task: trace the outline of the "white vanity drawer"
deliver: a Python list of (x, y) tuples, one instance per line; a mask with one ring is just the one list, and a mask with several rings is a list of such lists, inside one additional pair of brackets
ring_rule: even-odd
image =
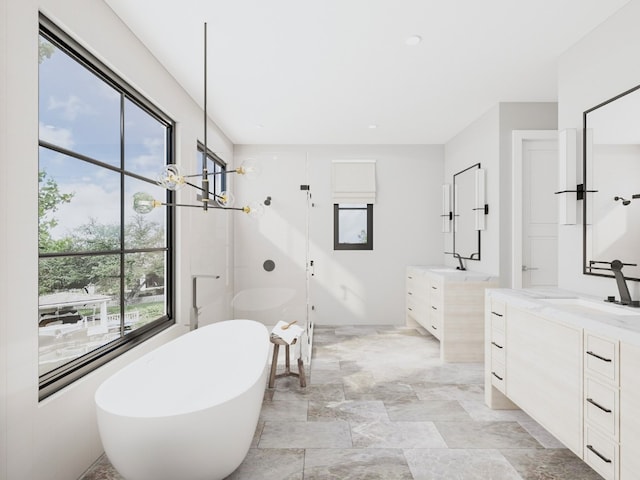
[(506, 304), (503, 302), (492, 298), (491, 301), (491, 309), (492, 311), (500, 316), (504, 317), (506, 313)]
[(505, 378), (505, 368), (503, 363), (492, 357), (491, 362), (491, 382), (497, 389), (503, 393), (506, 393)]
[(618, 476), (619, 452), (619, 445), (586, 424), (584, 436), (584, 461), (607, 480), (617, 480)]
[(619, 349), (618, 342), (591, 334), (585, 332), (585, 355), (584, 360), (585, 374), (592, 374), (599, 375), (603, 378), (613, 383), (615, 386), (619, 386), (618, 377), (618, 367)]
[(502, 363), (506, 363), (505, 338), (504, 332), (496, 330), (492, 330), (491, 347), (491, 357)]
[(587, 377), (585, 380), (585, 392), (584, 415), (586, 420), (601, 431), (617, 441), (619, 438), (618, 421), (619, 415), (619, 402), (618, 391), (616, 388), (608, 386), (591, 378)]
[(443, 322), (443, 315), (442, 311), (437, 309), (438, 308), (431, 305), (428, 318), (429, 322), (427, 329), (432, 335), (441, 340), (441, 334)]
[(506, 307), (504, 303), (492, 299), (491, 304), (491, 322), (492, 330), (496, 330), (505, 331)]

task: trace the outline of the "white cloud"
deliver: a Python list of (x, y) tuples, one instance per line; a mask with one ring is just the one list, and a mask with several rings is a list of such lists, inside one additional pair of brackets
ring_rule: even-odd
[(60, 238), (79, 226), (87, 223), (90, 218), (95, 218), (100, 224), (119, 224), (120, 220), (119, 215), (119, 209), (113, 206), (118, 205), (120, 200), (119, 190), (108, 192), (102, 185), (96, 184), (86, 184), (78, 183), (76, 184), (64, 184), (64, 189), (65, 193), (75, 193), (70, 203), (61, 205), (58, 210), (53, 215), (58, 221), (58, 226), (51, 232), (55, 237)]
[(74, 95), (70, 95), (66, 100), (60, 100), (52, 96), (49, 98), (48, 109), (51, 110), (62, 110), (62, 117), (67, 120), (72, 121), (76, 119), (79, 114), (92, 114), (93, 110), (90, 105), (85, 103), (78, 97)]
[(73, 135), (71, 130), (62, 128), (59, 128), (39, 122), (39, 136), (41, 140), (48, 142), (67, 149), (71, 149), (74, 145)]

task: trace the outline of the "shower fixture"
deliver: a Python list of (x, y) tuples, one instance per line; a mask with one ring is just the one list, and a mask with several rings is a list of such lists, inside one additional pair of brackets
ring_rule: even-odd
[[(632, 201), (619, 196), (615, 196), (614, 199), (614, 201), (622, 201), (623, 206), (626, 206), (630, 204), (631, 202)], [(635, 198), (635, 197), (636, 196), (632, 197)]]

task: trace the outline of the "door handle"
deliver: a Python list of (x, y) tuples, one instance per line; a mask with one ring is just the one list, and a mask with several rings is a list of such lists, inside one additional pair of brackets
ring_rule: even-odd
[(522, 265), (522, 271), (524, 272), (533, 270), (537, 270), (540, 268), (534, 267), (529, 267), (525, 265)]

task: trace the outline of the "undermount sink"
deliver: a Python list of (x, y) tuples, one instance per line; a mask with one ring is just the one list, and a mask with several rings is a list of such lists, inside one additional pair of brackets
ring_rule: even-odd
[(604, 302), (604, 301), (600, 303), (595, 301), (586, 300), (578, 298), (549, 298), (545, 299), (541, 299), (541, 301), (554, 305), (561, 306), (565, 309), (577, 313), (604, 313), (617, 316), (640, 315), (640, 309), (636, 310), (627, 308), (617, 305)]

